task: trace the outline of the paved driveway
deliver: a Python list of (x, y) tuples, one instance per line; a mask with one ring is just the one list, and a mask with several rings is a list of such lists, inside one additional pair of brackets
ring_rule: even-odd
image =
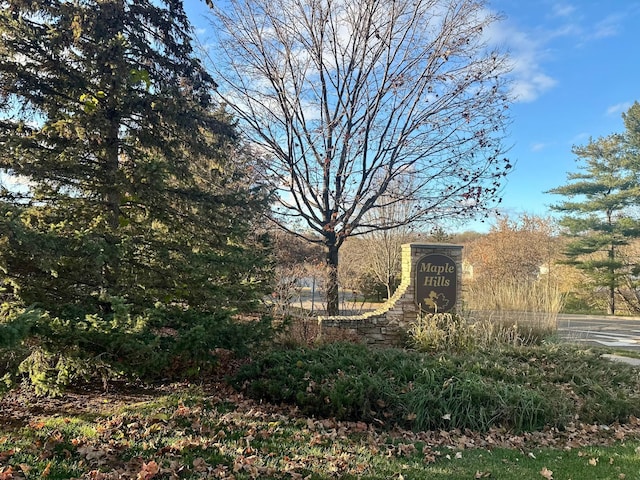
[(558, 334), (567, 341), (640, 351), (640, 318), (598, 316), (592, 315), (580, 315), (560, 314), (558, 318)]

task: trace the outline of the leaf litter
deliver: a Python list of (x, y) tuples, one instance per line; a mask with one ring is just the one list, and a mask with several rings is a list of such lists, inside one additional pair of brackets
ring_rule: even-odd
[[(62, 456), (74, 458), (81, 473), (76, 479), (106, 480), (117, 479), (150, 480), (154, 478), (178, 479), (188, 477), (224, 479), (247, 478), (278, 478), (307, 479), (313, 472), (334, 478), (372, 474), (368, 459), (377, 454), (399, 458), (419, 458), (425, 465), (438, 461), (444, 449), (452, 450), (452, 458), (462, 458), (463, 450), (507, 448), (527, 453), (537, 448), (573, 449), (611, 445), (620, 441), (640, 438), (640, 419), (631, 416), (628, 423), (608, 425), (572, 424), (562, 429), (551, 427), (535, 432), (515, 433), (498, 427), (482, 433), (458, 429), (416, 432), (372, 423), (303, 417), (295, 406), (267, 404), (248, 398), (222, 382), (198, 388), (197, 402), (158, 406), (154, 402), (172, 395), (182, 397), (192, 387), (182, 384), (135, 392), (70, 392), (58, 398), (37, 397), (27, 390), (16, 389), (0, 400), (0, 411), (3, 419), (9, 419), (0, 428), (0, 480), (34, 478), (35, 467), (17, 459), (30, 453), (41, 462), (48, 462), (38, 475), (45, 479), (50, 473), (54, 461)], [(62, 431), (49, 425), (50, 418), (69, 422), (72, 417), (92, 417), (95, 434), (70, 437), (75, 430)], [(39, 439), (30, 446), (3, 448), (26, 429), (36, 432)], [(553, 472), (545, 467), (540, 473), (541, 477), (553, 479)], [(490, 473), (478, 471), (475, 478), (487, 478)], [(588, 459), (590, 465), (597, 464), (598, 459)]]

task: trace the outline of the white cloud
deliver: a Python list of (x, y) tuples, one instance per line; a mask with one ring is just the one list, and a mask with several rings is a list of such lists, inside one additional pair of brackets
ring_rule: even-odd
[(590, 133), (585, 132), (581, 132), (573, 137), (570, 141), (569, 144), (573, 146), (574, 145), (579, 145), (583, 144), (589, 140), (592, 136)]
[(618, 115), (622, 113), (627, 111), (632, 106), (632, 102), (622, 102), (617, 104), (609, 106), (606, 111), (606, 115), (609, 116)]
[(543, 73), (536, 68), (532, 68), (526, 67), (520, 74), (516, 74), (515, 79), (512, 85), (512, 92), (517, 102), (531, 102), (535, 100), (545, 92), (553, 87), (558, 83), (555, 79)]
[(552, 15), (555, 17), (568, 17), (573, 16), (576, 11), (576, 7), (570, 4), (554, 4), (552, 7)]
[(614, 14), (608, 16), (596, 23), (592, 36), (593, 38), (598, 39), (615, 36), (620, 32), (623, 16), (619, 14)]
[(546, 149), (549, 145), (550, 144), (539, 142), (531, 145), (531, 151), (536, 152), (542, 151), (542, 150)]
[(623, 22), (633, 11), (626, 14), (613, 13), (601, 18), (596, 22), (592, 19), (589, 25), (583, 11), (573, 4), (565, 2), (551, 4), (547, 18), (554, 20), (542, 26), (529, 25), (525, 27), (516, 24), (508, 19), (495, 24), (489, 32), (489, 40), (491, 44), (507, 48), (511, 56), (513, 68), (512, 73), (512, 92), (518, 102), (532, 102), (557, 85), (557, 81), (547, 70), (545, 62), (551, 59), (557, 49), (556, 42), (563, 39), (571, 41), (573, 46), (582, 46), (589, 42), (617, 35), (621, 31)]
[(513, 68), (511, 73), (512, 83), (512, 93), (518, 102), (530, 102), (535, 100), (541, 95), (556, 85), (557, 81), (544, 71), (539, 61), (545, 56), (544, 42), (521, 30), (507, 21), (502, 21), (492, 27), (488, 33), (490, 43), (505, 48), (509, 51)]

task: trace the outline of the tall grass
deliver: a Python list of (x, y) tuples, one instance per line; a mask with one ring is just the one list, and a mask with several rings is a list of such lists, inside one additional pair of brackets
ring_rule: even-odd
[(528, 345), (539, 345), (549, 335), (548, 331), (532, 326), (495, 322), (491, 318), (467, 320), (464, 316), (449, 313), (419, 314), (416, 321), (411, 324), (408, 333), (408, 340), (409, 346), (419, 351), (432, 353), (443, 352), (469, 352), (475, 349), (499, 348), (506, 346), (516, 347)]
[(416, 321), (409, 326), (408, 337), (410, 346), (420, 351), (427, 352), (451, 351), (460, 352), (470, 350), (478, 344), (476, 333), (476, 325), (469, 324), (463, 317), (449, 313), (419, 314)]
[(531, 337), (527, 343), (534, 342), (546, 337), (555, 332), (557, 325), (557, 316), (563, 306), (564, 298), (556, 282), (551, 279), (543, 278), (535, 280), (505, 279), (472, 282), (467, 286), (464, 296), (466, 310), (465, 315), (471, 322), (478, 323), (485, 332), (485, 338), (494, 335), (513, 335), (508, 331), (518, 331), (526, 336)]

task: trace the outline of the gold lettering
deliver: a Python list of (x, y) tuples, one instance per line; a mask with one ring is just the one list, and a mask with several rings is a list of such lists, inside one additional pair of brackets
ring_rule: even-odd
[(425, 277), (423, 286), (428, 287), (446, 287), (450, 286), (450, 279), (437, 275), (439, 276), (429, 276)]
[(434, 265), (430, 263), (421, 263), (419, 270), (422, 273), (433, 273), (437, 275), (441, 275), (445, 273), (455, 273), (455, 266), (448, 262), (443, 265)]

